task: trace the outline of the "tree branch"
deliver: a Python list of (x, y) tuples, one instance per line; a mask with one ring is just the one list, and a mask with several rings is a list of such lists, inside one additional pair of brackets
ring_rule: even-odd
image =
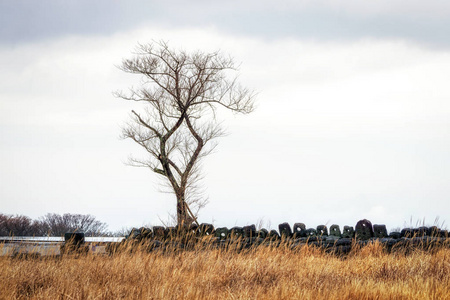
[(133, 110), (132, 109), (132, 113), (138, 118), (139, 122), (147, 128), (154, 132), (156, 136), (161, 138), (161, 134), (154, 128), (152, 127), (142, 120), (140, 116)]

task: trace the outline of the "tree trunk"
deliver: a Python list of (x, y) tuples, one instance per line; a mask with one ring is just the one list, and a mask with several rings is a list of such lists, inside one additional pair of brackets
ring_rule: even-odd
[(177, 224), (180, 228), (186, 225), (188, 226), (191, 224), (188, 224), (188, 217), (186, 208), (185, 201), (184, 193), (177, 193)]

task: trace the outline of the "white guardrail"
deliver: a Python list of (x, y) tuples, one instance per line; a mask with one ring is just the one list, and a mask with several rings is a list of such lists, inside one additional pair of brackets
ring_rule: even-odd
[[(45, 256), (53, 256), (61, 254), (61, 247), (64, 243), (64, 237), (0, 237), (0, 256), (32, 255)], [(106, 254), (106, 246), (102, 243), (114, 243), (121, 242), (125, 237), (85, 237), (85, 242), (88, 243), (89, 251), (96, 254)], [(96, 245), (98, 243), (101, 245)]]

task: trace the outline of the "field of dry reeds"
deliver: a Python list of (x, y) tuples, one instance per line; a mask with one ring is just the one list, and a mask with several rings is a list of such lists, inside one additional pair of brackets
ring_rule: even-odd
[(431, 251), (415, 250), (408, 253), (403, 252), (387, 253), (380, 244), (374, 243), (356, 250), (345, 256), (332, 255), (310, 245), (294, 250), (284, 247), (263, 247), (242, 251), (226, 250), (203, 247), (190, 251), (147, 252), (134, 249), (130, 251), (120, 251), (112, 255), (66, 255), (50, 258), (20, 258), (0, 257), (0, 299), (450, 299), (450, 249), (445, 247)]

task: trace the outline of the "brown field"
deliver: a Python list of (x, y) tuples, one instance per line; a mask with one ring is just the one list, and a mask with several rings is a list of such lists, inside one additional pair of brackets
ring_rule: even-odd
[(345, 257), (337, 257), (307, 245), (297, 250), (290, 250), (286, 247), (262, 247), (241, 252), (203, 248), (192, 251), (162, 253), (138, 251), (124, 251), (110, 256), (88, 255), (67, 255), (57, 258), (18, 258), (0, 257), (0, 299), (450, 299), (450, 249), (444, 248), (429, 251), (415, 250), (407, 254), (399, 252), (389, 254), (377, 243), (354, 251)]

